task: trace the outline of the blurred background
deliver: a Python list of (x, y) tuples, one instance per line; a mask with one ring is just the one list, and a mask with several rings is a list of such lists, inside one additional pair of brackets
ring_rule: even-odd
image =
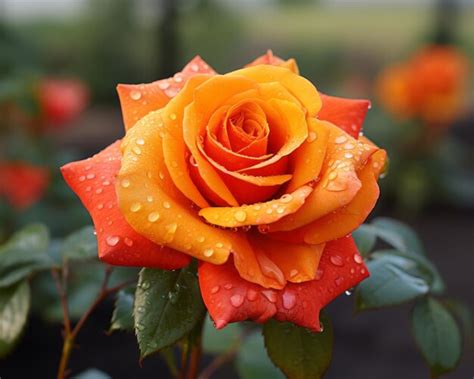
[[(91, 222), (79, 201), (66, 186), (59, 175), (58, 167), (66, 162), (92, 155), (124, 134), (116, 88), (117, 83), (149, 82), (172, 75), (198, 54), (219, 73), (239, 68), (270, 49), (281, 58), (295, 57), (302, 74), (316, 84), (319, 90), (332, 95), (373, 100), (365, 125), (365, 135), (388, 150), (391, 162), (382, 185), (381, 201), (374, 215), (393, 216), (408, 222), (419, 232), (431, 257), (446, 280), (449, 292), (472, 305), (474, 301), (473, 283), (474, 253), (471, 241), (474, 231), (474, 0), (469, 0), (129, 0), (0, 0), (0, 240), (31, 220), (45, 222), (57, 238)], [(410, 336), (407, 309), (393, 309), (352, 315), (352, 298), (341, 298), (328, 308), (335, 324), (335, 351), (328, 378), (399, 377), (426, 378), (426, 370)], [(109, 303), (94, 316), (78, 340), (84, 347), (73, 354), (71, 365), (75, 373), (95, 366), (115, 378), (167, 378), (168, 374), (159, 359), (148, 358), (140, 369), (135, 338), (126, 334), (106, 335), (111, 308)], [(34, 316), (17, 350), (0, 364), (1, 378), (54, 377), (61, 343), (60, 326), (52, 315), (46, 317)], [(470, 378), (474, 373), (473, 346), (467, 349), (458, 371), (447, 376), (451, 378)], [(216, 378), (237, 377), (230, 366), (216, 374)], [(402, 104), (401, 99), (414, 98), (411, 104)], [(429, 91), (435, 94), (425, 100)]]

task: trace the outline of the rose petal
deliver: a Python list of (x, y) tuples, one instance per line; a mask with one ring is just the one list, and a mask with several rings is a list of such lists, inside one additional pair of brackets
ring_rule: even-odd
[(309, 117), (315, 116), (321, 108), (322, 103), (319, 95), (316, 89), (312, 83), (303, 77), (298, 75), (286, 68), (267, 65), (259, 65), (238, 70), (228, 74), (230, 76), (245, 77), (260, 83), (278, 82), (286, 88), (291, 94), (297, 98), (308, 112)]
[(171, 98), (175, 97), (190, 77), (199, 74), (215, 74), (215, 70), (211, 69), (198, 55), (185, 66), (182, 72), (177, 74), (172, 78), (160, 80), (151, 83), (134, 85), (126, 84), (118, 84), (117, 89), (120, 100), (124, 122), (126, 130), (130, 129), (136, 122), (150, 112), (157, 110), (165, 106)]
[(138, 233), (158, 244), (162, 244), (200, 259), (217, 264), (221, 264), (226, 261), (238, 238), (235, 234), (210, 226), (203, 222), (190, 202), (173, 184), (163, 157), (161, 134), (164, 130), (160, 127), (159, 120), (161, 111), (148, 114), (137, 123), (135, 127), (128, 131), (123, 143), (123, 158), (116, 188), (121, 210), (127, 221)]
[(79, 197), (90, 214), (94, 223), (97, 235), (99, 258), (104, 261), (114, 265), (155, 267), (165, 269), (176, 269), (186, 266), (190, 261), (190, 257), (168, 248), (156, 244), (148, 240), (133, 230), (125, 220), (118, 206), (115, 188), (116, 176), (121, 166), (120, 140), (119, 140), (91, 158), (84, 160), (70, 163), (62, 167), (61, 171), (67, 183)]
[(267, 50), (266, 54), (263, 55), (257, 58), (253, 61), (244, 67), (250, 67), (258, 65), (265, 64), (279, 66), (287, 68), (297, 74), (299, 73), (299, 71), (295, 60), (292, 58), (286, 61), (283, 60), (277, 56), (274, 56), (272, 50)]
[(351, 288), (368, 276), (367, 269), (351, 237), (345, 237), (327, 244), (321, 258), (316, 279), (302, 283), (290, 283), (282, 290), (268, 289), (247, 281), (241, 278), (230, 260), (224, 265), (220, 266), (205, 263), (199, 266), (199, 281), (204, 302), (218, 329), (225, 327), (229, 323), (250, 319), (262, 323), (273, 317), (283, 321), (289, 321), (316, 331), (320, 331), (319, 313), (322, 308), (345, 291)]
[(320, 93), (322, 101), (322, 107), (318, 114), (318, 118), (322, 120), (328, 121), (334, 124), (356, 139), (358, 139), (367, 111), (370, 109), (371, 103), (367, 100), (341, 98), (330, 96)]
[(308, 119), (308, 125), (309, 131), (306, 143), (303, 144), (291, 155), (290, 160), (291, 171), (293, 175), (292, 179), (288, 184), (286, 191), (286, 193), (290, 193), (301, 186), (311, 182), (317, 179), (320, 173), (325, 158), (329, 135), (329, 128), (326, 126), (324, 121), (321, 121), (314, 118)]
[(348, 204), (355, 196), (361, 187), (361, 183), (357, 175), (357, 171), (364, 165), (367, 160), (377, 149), (375, 146), (365, 144), (354, 139), (339, 128), (327, 122), (326, 125), (330, 130), (327, 156), (322, 170), (322, 174), (319, 181), (314, 190), (307, 199), (304, 207), (295, 213), (273, 224), (269, 225), (269, 232), (294, 230), (310, 223)]
[(269, 224), (297, 211), (303, 205), (305, 200), (313, 190), (310, 186), (303, 186), (296, 190), (290, 194), (284, 194), (281, 198), (262, 203), (259, 203), (237, 207), (212, 207), (204, 208), (199, 211), (199, 215), (203, 217), (211, 224), (224, 227), (239, 227), (253, 225)]

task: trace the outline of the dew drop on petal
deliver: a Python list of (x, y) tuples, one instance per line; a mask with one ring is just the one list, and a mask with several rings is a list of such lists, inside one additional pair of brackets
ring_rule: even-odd
[(151, 222), (156, 222), (160, 217), (159, 213), (157, 212), (151, 212), (148, 216), (148, 221)]
[(106, 240), (107, 245), (113, 247), (117, 245), (120, 239), (118, 236), (108, 236)]
[(258, 292), (252, 289), (249, 289), (247, 292), (246, 296), (249, 301), (255, 301), (257, 299), (258, 293)]
[(317, 139), (317, 135), (316, 132), (312, 131), (310, 132), (309, 132), (308, 136), (307, 141), (310, 143), (316, 140)]
[(228, 290), (229, 290), (233, 287), (231, 283), (228, 283), (224, 285), (224, 288)]
[(127, 179), (123, 179), (121, 182), (121, 186), (124, 188), (128, 188), (130, 185), (130, 181)]
[(205, 250), (204, 250), (203, 254), (204, 256), (209, 258), (210, 257), (214, 254), (214, 250), (210, 248)]
[(244, 301), (244, 297), (240, 294), (235, 294), (231, 296), (230, 301), (232, 305), (232, 306), (236, 307), (236, 308), (241, 306), (242, 305)]
[(241, 210), (238, 211), (234, 213), (234, 218), (239, 222), (244, 222), (247, 217), (247, 215), (245, 211)]
[(220, 290), (220, 286), (218, 285), (213, 287), (212, 288), (210, 292), (212, 293), (210, 294), (215, 294)]
[(136, 141), (137, 145), (142, 145), (142, 147), (145, 143), (145, 140), (142, 138), (138, 138)]
[(315, 277), (316, 280), (320, 280), (322, 277), (324, 273), (325, 272), (321, 269), (317, 269)]
[(125, 245), (129, 246), (129, 247), (133, 246), (133, 240), (129, 239), (131, 238), (126, 237), (125, 239), (124, 237), (124, 241)]
[(141, 203), (135, 202), (137, 203), (133, 203), (130, 207), (130, 211), (133, 212), (138, 212), (142, 207)]
[(277, 300), (277, 296), (275, 292), (271, 290), (265, 290), (261, 292), (270, 302), (275, 303)]
[(291, 194), (284, 194), (280, 199), (280, 201), (284, 203), (288, 203), (292, 201), (293, 197)]
[(135, 101), (140, 100), (140, 99), (142, 96), (141, 92), (136, 90), (134, 90), (130, 92), (130, 98)]
[(330, 258), (331, 263), (336, 266), (341, 267), (344, 265), (343, 258), (342, 258), (338, 255), (332, 255)]
[(354, 261), (358, 264), (362, 264), (363, 263), (363, 259), (359, 254), (355, 253), (353, 257)]
[(337, 277), (335, 280), (335, 284), (338, 286), (340, 286), (344, 280), (342, 277)]
[(338, 136), (335, 140), (336, 145), (337, 144), (341, 144), (347, 141), (347, 137), (343, 135)]
[(291, 292), (287, 291), (285, 291), (282, 296), (283, 307), (288, 310), (292, 309), (294, 307), (296, 303), (296, 299), (295, 295)]
[(171, 204), (167, 201), (164, 201), (163, 203), (163, 207), (166, 209), (170, 209), (171, 208)]

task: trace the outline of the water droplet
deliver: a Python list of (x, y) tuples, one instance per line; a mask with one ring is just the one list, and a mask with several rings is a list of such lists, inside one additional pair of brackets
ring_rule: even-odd
[(160, 217), (159, 213), (157, 212), (151, 212), (148, 216), (148, 221), (151, 222), (156, 222)]
[(215, 246), (218, 248), (223, 248), (224, 246), (225, 245), (221, 242), (217, 242)]
[(320, 280), (322, 277), (324, 273), (324, 271), (323, 270), (318, 268), (316, 272), (315, 278), (316, 280)]
[(153, 200), (153, 196), (149, 195), (147, 197), (147, 201), (149, 202), (153, 202), (154, 198)]
[(269, 232), (270, 226), (268, 225), (260, 225), (259, 228), (260, 233), (265, 234)]
[(132, 149), (132, 150), (135, 154), (139, 155), (141, 154), (141, 150), (138, 146), (134, 146)]
[(136, 323), (135, 325), (135, 329), (139, 330), (140, 331), (144, 330), (145, 327), (144, 326), (142, 323)]
[(199, 66), (196, 64), (192, 64), (191, 66), (191, 70), (195, 72), (198, 72), (199, 70)]
[(205, 250), (204, 250), (203, 254), (204, 256), (209, 258), (210, 257), (214, 254), (214, 250), (210, 248)]
[(150, 288), (150, 284), (149, 282), (145, 280), (145, 282), (144, 280), (141, 284), (141, 288), (145, 290), (149, 289)]
[(94, 179), (95, 178), (95, 174), (91, 173), (89, 174), (87, 174), (86, 178), (89, 179)]
[(283, 214), (285, 212), (285, 208), (283, 207), (278, 207), (277, 209), (277, 213), (279, 214)]
[(335, 284), (338, 286), (340, 286), (344, 280), (342, 277), (337, 277), (335, 280)]
[(297, 269), (292, 269), (290, 272), (290, 278), (294, 278), (299, 273)]
[(192, 154), (189, 159), (190, 164), (194, 167), (198, 167), (198, 165), (196, 161), (194, 156)]
[(169, 118), (172, 120), (176, 120), (177, 117), (176, 114), (172, 113), (169, 115)]
[(126, 237), (124, 240), (124, 243), (128, 246), (130, 247), (133, 246), (133, 242), (134, 244), (133, 240), (129, 239), (131, 238)]
[(170, 300), (171, 304), (176, 304), (178, 300), (178, 296), (176, 292), (174, 292), (170, 291), (169, 293), (168, 291), (168, 299)]
[(353, 158), (353, 154), (348, 152), (347, 152), (344, 154), (345, 158), (349, 159)]
[(252, 289), (249, 289), (246, 295), (247, 299), (250, 301), (254, 301), (256, 300), (258, 296), (258, 292)]
[(111, 184), (110, 181), (106, 180), (102, 182), (102, 185), (107, 186)]
[(270, 208), (266, 210), (266, 214), (270, 214), (269, 215), (273, 213), (273, 210)]
[(140, 100), (140, 99), (142, 96), (141, 92), (136, 90), (134, 90), (130, 92), (130, 98), (135, 101)]
[(107, 245), (113, 247), (117, 245), (120, 239), (118, 236), (108, 236), (106, 240)]
[(130, 185), (130, 181), (127, 179), (123, 179), (121, 182), (121, 186), (124, 188), (128, 188)]
[(353, 144), (349, 142), (345, 144), (344, 149), (349, 150), (353, 149), (355, 147), (354, 144)]
[(171, 204), (167, 201), (164, 201), (163, 203), (163, 207), (166, 209), (170, 209), (171, 208)]
[(338, 175), (337, 172), (333, 171), (328, 175), (328, 180), (331, 180), (329, 181), (336, 179)]
[(294, 307), (296, 303), (296, 299), (295, 295), (291, 292), (287, 291), (285, 291), (282, 296), (283, 307), (288, 310), (292, 309)]
[(97, 206), (98, 209), (100, 210), (104, 208), (104, 204), (103, 203), (99, 203)]
[(347, 137), (343, 135), (338, 136), (335, 140), (336, 145), (337, 144), (341, 144), (347, 141)]
[(228, 290), (229, 290), (233, 287), (231, 283), (228, 283), (224, 285), (224, 288)]
[(265, 290), (261, 292), (270, 302), (275, 303), (277, 300), (277, 296), (275, 292), (271, 290)]
[(137, 203), (133, 203), (130, 207), (130, 211), (133, 212), (138, 212), (142, 207), (141, 203), (135, 202)]
[(234, 213), (234, 218), (239, 222), (244, 222), (246, 220), (247, 216), (246, 212), (242, 210), (240, 210)]
[(358, 264), (362, 264), (363, 263), (363, 259), (359, 254), (355, 253), (353, 257), (354, 261)]
[(244, 301), (244, 297), (240, 294), (235, 294), (231, 296), (230, 301), (232, 305), (232, 306), (236, 307), (236, 308), (241, 306), (242, 305)]
[(170, 224), (165, 227), (167, 232), (171, 234), (173, 234), (176, 232), (178, 225), (176, 223), (172, 223)]
[(143, 146), (145, 144), (145, 140), (142, 138), (138, 138), (136, 141), (137, 144)]
[(342, 267), (344, 265), (343, 258), (342, 258), (338, 255), (332, 255), (330, 258), (331, 263), (336, 266)]
[(312, 131), (310, 132), (309, 132), (308, 136), (307, 141), (310, 143), (316, 140), (317, 139), (317, 135), (316, 132)]
[(79, 181), (82, 182), (87, 178), (83, 175), (79, 177)]
[(159, 177), (162, 181), (164, 179), (164, 175), (163, 172), (160, 171), (159, 173)]
[(159, 82), (158, 85), (160, 89), (165, 90), (170, 87), (170, 85), (168, 81), (167, 80), (163, 80)]
[(205, 241), (205, 237), (203, 236), (199, 236), (197, 239), (197, 241), (201, 243)]
[(216, 286), (215, 286), (211, 289), (210, 293), (211, 291), (211, 294), (215, 294), (220, 290), (220, 286), (218, 285)]
[(145, 307), (143, 306), (138, 306), (136, 309), (137, 312), (140, 313), (144, 313), (145, 311)]
[(345, 291), (345, 295), (350, 296), (353, 294), (354, 290), (354, 288), (352, 288), (350, 289)]

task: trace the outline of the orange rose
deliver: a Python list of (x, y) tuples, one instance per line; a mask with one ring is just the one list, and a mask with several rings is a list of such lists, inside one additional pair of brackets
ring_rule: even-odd
[(350, 235), (365, 219), (380, 195), (376, 180), (385, 163), (385, 153), (359, 134), (362, 123), (370, 104), (367, 100), (350, 100), (321, 95), (311, 83), (300, 75), (294, 60), (284, 61), (267, 53), (246, 68), (219, 76), (198, 57), (172, 78), (142, 85), (119, 85), (118, 89), (127, 131), (126, 136), (92, 158), (62, 167), (64, 178), (81, 199), (91, 214), (97, 231), (100, 258), (111, 264), (175, 269), (187, 265), (192, 257), (199, 259), (199, 278), (203, 299), (218, 329), (230, 322), (251, 319), (262, 322), (273, 316), (319, 331), (319, 310), (335, 297), (369, 275)]
[(400, 117), (418, 117), (430, 125), (443, 126), (448, 125), (458, 117), (464, 105), (465, 85), (467, 81), (468, 65), (467, 60), (461, 53), (450, 47), (442, 46), (431, 46), (421, 50), (405, 63), (393, 65), (385, 69), (379, 76), (376, 87), (380, 101), (388, 110)]

